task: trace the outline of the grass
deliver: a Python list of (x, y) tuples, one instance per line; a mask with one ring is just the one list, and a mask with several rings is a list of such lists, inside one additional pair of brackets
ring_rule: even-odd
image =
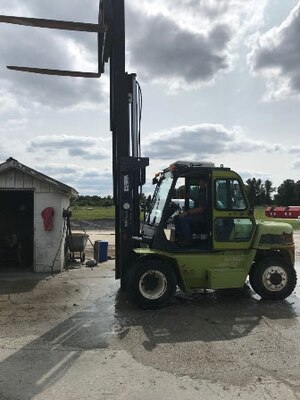
[(276, 218), (265, 217), (265, 208), (263, 207), (256, 207), (255, 210), (255, 218), (258, 220), (267, 221), (280, 222), (284, 222), (288, 223), (292, 226), (294, 230), (300, 230), (300, 223), (294, 219)]
[(75, 220), (85, 220), (106, 219), (114, 219), (115, 217), (115, 211), (113, 206), (111, 207), (97, 207), (79, 206), (75, 206), (72, 210), (72, 218)]
[[(85, 220), (106, 219), (115, 219), (115, 214), (114, 207), (95, 207), (81, 206), (77, 206), (72, 209), (72, 218), (75, 220)], [(265, 216), (265, 207), (255, 207), (255, 216), (257, 220), (261, 220), (265, 221), (266, 220), (271, 221), (286, 222), (292, 225), (294, 230), (300, 230), (300, 224), (294, 219), (289, 219), (269, 218)]]

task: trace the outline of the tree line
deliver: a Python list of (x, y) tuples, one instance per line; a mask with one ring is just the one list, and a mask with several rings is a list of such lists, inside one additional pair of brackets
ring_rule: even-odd
[(284, 180), (277, 188), (273, 187), (273, 183), (269, 180), (265, 180), (264, 182), (260, 179), (253, 178), (247, 180), (245, 184), (248, 197), (251, 205), (256, 206), (261, 205), (265, 205), (291, 206), (300, 205), (300, 180), (296, 181), (289, 179)]
[[(284, 180), (284, 182), (276, 188), (270, 180), (261, 181), (261, 179), (251, 178), (245, 182), (246, 191), (251, 205), (254, 206), (264, 205), (262, 206), (271, 205), (288, 206), (299, 205), (300, 207), (300, 180), (296, 181), (289, 179)], [(114, 201), (113, 197), (109, 195), (103, 197), (95, 195), (88, 195), (84, 196), (79, 196), (74, 204), (80, 206), (97, 207), (95, 206), (110, 207), (114, 205)], [(184, 187), (178, 189), (177, 198), (184, 198)], [(146, 200), (145, 195), (141, 194), (141, 203), (145, 203)]]
[(103, 207), (110, 207), (114, 205), (114, 201), (112, 196), (108, 195), (103, 197), (95, 195), (90, 196), (90, 195), (83, 196), (81, 195), (76, 199), (75, 206), (79, 206), (98, 207), (96, 206)]

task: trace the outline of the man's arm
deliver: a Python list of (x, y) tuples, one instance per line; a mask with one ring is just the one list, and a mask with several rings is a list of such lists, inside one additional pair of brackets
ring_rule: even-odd
[(205, 211), (206, 207), (202, 206), (200, 207), (198, 207), (187, 210), (182, 212), (179, 216), (182, 216), (183, 217), (187, 215), (195, 215), (203, 213)]

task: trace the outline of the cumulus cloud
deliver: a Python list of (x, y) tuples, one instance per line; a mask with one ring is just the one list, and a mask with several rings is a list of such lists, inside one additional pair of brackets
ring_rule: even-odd
[[(5, 152), (1, 143), (0, 144), (0, 160), (3, 160), (5, 159)], [(0, 162), (1, 164), (1, 161)]]
[(77, 157), (86, 160), (100, 160), (108, 158), (110, 155), (110, 151), (106, 150), (109, 144), (107, 140), (85, 136), (56, 135), (48, 135), (44, 136), (40, 136), (36, 137), (30, 141), (26, 149), (31, 152), (44, 152), (49, 156), (52, 154), (56, 155), (60, 152), (67, 152), (68, 155), (72, 157)]
[(278, 144), (271, 145), (265, 142), (252, 140), (246, 137), (240, 128), (227, 129), (223, 125), (217, 124), (200, 124), (191, 126), (184, 126), (173, 128), (167, 131), (158, 132), (151, 136), (145, 143), (143, 153), (147, 156), (160, 159), (182, 159), (182, 153), (186, 159), (197, 160), (224, 153), (260, 151), (271, 151), (276, 152), (282, 150), (282, 146)]
[(249, 62), (254, 74), (261, 74), (267, 78), (267, 93), (265, 97), (267, 100), (271, 100), (285, 98), (291, 96), (300, 96), (300, 72), (299, 68), (300, 60), (300, 2), (291, 12), (288, 17), (284, 20), (280, 26), (273, 28), (259, 37), (254, 43), (252, 51), (249, 55)]
[(230, 28), (228, 26), (219, 24), (205, 34), (195, 33), (182, 28), (170, 19), (162, 15), (156, 15), (154, 16), (144, 16), (143, 19), (135, 17), (136, 23), (129, 28), (130, 36), (129, 46), (130, 54), (130, 63), (134, 65), (141, 75), (153, 81), (164, 79), (171, 81), (189, 85), (204, 82), (210, 82), (219, 72), (229, 69), (229, 63), (228, 54), (226, 54), (227, 46), (231, 36)]
[[(0, 24), (0, 50), (2, 67), (0, 69), (0, 78), (7, 83), (5, 91), (15, 98), (20, 105), (29, 102), (58, 109), (79, 107), (88, 108), (98, 107), (107, 97), (107, 81), (100, 80), (95, 82), (89, 79), (44, 76), (14, 72), (5, 70), (5, 65), (15, 65), (46, 68), (91, 71), (97, 71), (97, 51), (96, 34), (22, 27), (16, 25)], [(53, 2), (30, 1), (26, 3), (14, 0), (9, 8), (7, 3), (0, 5), (0, 13), (7, 14), (71, 20), (73, 19), (86, 22), (96, 22), (98, 13), (98, 6), (96, 1), (87, 1), (91, 7), (83, 7), (81, 1)]]
[(295, 154), (300, 154), (300, 145), (291, 145), (289, 149), (290, 153)]
[(231, 34), (227, 26), (218, 25), (206, 35), (191, 32), (182, 29), (172, 21), (163, 16), (156, 16), (144, 19), (140, 26), (135, 27), (135, 36), (131, 38), (129, 47), (130, 51), (130, 62), (139, 70), (139, 74), (153, 81), (158, 81), (164, 79), (170, 82), (175, 86), (198, 84), (202, 82), (210, 82), (216, 75), (216, 74), (229, 68), (229, 61), (225, 51)]
[(130, 64), (145, 79), (156, 82), (162, 82), (172, 89), (189, 89), (214, 82), (216, 77), (231, 70), (237, 46), (251, 26), (257, 25), (262, 18), (266, 0), (262, 0), (258, 6), (257, 1), (221, 0), (202, 1), (188, 0), (167, 0), (163, 2), (156, 0), (141, 0), (137, 6), (136, 1), (130, 0), (128, 4), (127, 13), (128, 52)]
[(25, 2), (18, 0), (2, 0), (3, 7), (8, 4), (15, 8), (22, 9), (25, 16), (32, 16), (40, 18), (45, 18), (65, 20), (70, 20), (86, 22), (97, 22), (99, 0), (84, 0), (84, 4), (81, 0), (64, 0), (63, 2), (60, 0), (43, 1), (37, 0), (30, 0)]
[[(63, 39), (60, 37), (43, 33), (37, 34), (36, 30), (28, 31), (23, 35), (22, 33), (25, 28), (16, 28), (13, 32), (11, 27), (6, 29), (1, 27), (0, 44), (1, 58), (3, 65), (3, 69), (1, 73), (2, 80), (6, 79), (7, 83), (5, 90), (8, 98), (11, 97), (13, 101), (19, 104), (30, 102), (57, 109), (76, 107), (94, 108), (103, 102), (107, 95), (107, 91), (105, 87), (106, 81), (101, 80), (94, 82), (88, 79), (45, 76), (4, 70), (4, 65), (12, 65), (31, 66), (45, 68), (93, 70), (93, 67), (89, 68), (83, 61), (76, 69), (76, 56), (79, 60), (84, 50), (80, 50), (80, 46), (76, 45), (74, 39)], [(10, 37), (9, 31), (12, 33), (11, 44), (7, 47), (7, 37)], [(94, 70), (96, 70), (96, 59), (94, 65)]]
[(5, 141), (6, 145), (8, 145), (11, 139), (11, 134), (15, 135), (22, 131), (23, 131), (25, 130), (23, 129), (28, 127), (28, 120), (25, 118), (8, 118), (3, 121), (3, 122), (0, 127), (0, 132), (2, 136), (2, 140)]
[(77, 165), (71, 164), (55, 164), (47, 164), (40, 166), (41, 165), (36, 166), (36, 169), (53, 178), (76, 189), (82, 195), (86, 194), (93, 195), (91, 194), (107, 195), (112, 193), (113, 188), (111, 171), (107, 169), (103, 170), (99, 168), (83, 168)]
[[(185, 89), (213, 82), (215, 78), (231, 69), (237, 43), (242, 39), (249, 26), (253, 26), (258, 23), (267, 0), (261, 0), (259, 4), (254, 0), (207, 0), (167, 0), (163, 2), (156, 0), (141, 0), (138, 4), (133, 0), (126, 2), (127, 18), (127, 30), (128, 56), (131, 67), (137, 70), (145, 80), (164, 82), (171, 89)], [(2, 63), (52, 68), (96, 70), (96, 35), (43, 29), (24, 28), (0, 24), (0, 50)], [(103, 92), (107, 93), (107, 89), (101, 82), (97, 85), (88, 80), (30, 76), (11, 72), (4, 75), (11, 83), (11, 88), (24, 100), (29, 97), (37, 103), (55, 108), (67, 108), (82, 104), (90, 107), (103, 101)], [(44, 2), (33, 0), (25, 3), (20, 0), (7, 0), (0, 4), (0, 13), (90, 22), (97, 22), (98, 2), (94, 0), (86, 0), (84, 6), (80, 0), (72, 0)], [(10, 46), (6, 46), (8, 36), (10, 40)]]
[(239, 171), (239, 174), (245, 183), (248, 179), (252, 179), (254, 176), (256, 179), (260, 179), (263, 181), (272, 179), (271, 174), (266, 174), (265, 172), (253, 170), (254, 171)]
[(162, 14), (177, 22), (181, 26), (188, 27), (194, 31), (199, 32), (204, 32), (208, 30), (215, 24), (223, 23), (231, 27), (236, 31), (239, 30), (239, 37), (253, 28), (257, 29), (257, 25), (261, 23), (263, 19), (263, 12), (269, 0), (250, 0), (246, 1), (242, 0), (163, 0), (140, 0), (137, 6), (136, 0), (128, 0), (127, 5), (128, 3), (133, 7), (140, 11), (141, 14), (147, 13), (153, 15)]
[(300, 169), (300, 160), (296, 160), (293, 165), (293, 168), (296, 169)]
[[(1, 114), (8, 113), (14, 111), (18, 105), (17, 99), (15, 97), (12, 93), (10, 93), (6, 90), (2, 86), (0, 90), (0, 112)], [(3, 81), (0, 81), (0, 86), (2, 82), (4, 86), (5, 86), (5, 82), (4, 84)]]

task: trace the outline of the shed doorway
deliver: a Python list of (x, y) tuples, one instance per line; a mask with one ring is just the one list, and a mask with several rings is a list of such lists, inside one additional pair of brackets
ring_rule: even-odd
[(8, 269), (33, 270), (33, 261), (34, 225), (34, 192), (31, 190), (0, 190), (0, 269)]

